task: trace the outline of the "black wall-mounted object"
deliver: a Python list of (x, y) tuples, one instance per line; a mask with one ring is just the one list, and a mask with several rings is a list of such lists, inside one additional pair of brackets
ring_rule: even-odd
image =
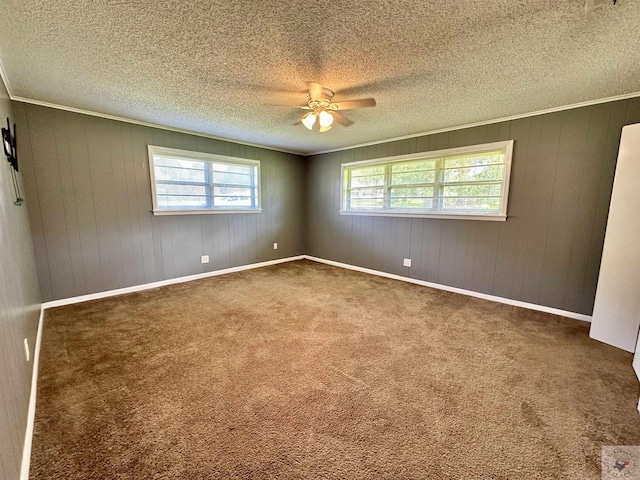
[(16, 144), (16, 127), (14, 123), (13, 133), (12, 135), (11, 130), (9, 118), (7, 118), (7, 128), (2, 128), (2, 136), (4, 152), (7, 157), (8, 161), (17, 173), (18, 169), (17, 153)]
[(12, 166), (11, 173), (16, 196), (15, 205), (20, 205), (24, 202), (20, 195), (19, 184), (16, 174), (18, 171), (17, 148), (16, 139), (16, 125), (13, 126), (13, 135), (11, 132), (11, 127), (9, 118), (7, 118), (7, 128), (2, 128), (2, 140), (4, 152), (10, 165)]

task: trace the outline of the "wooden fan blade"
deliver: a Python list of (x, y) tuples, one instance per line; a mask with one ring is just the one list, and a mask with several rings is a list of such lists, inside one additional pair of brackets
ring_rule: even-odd
[(319, 101), (323, 99), (323, 88), (320, 84), (312, 82), (307, 82), (307, 84), (309, 95), (311, 100), (319, 100)]
[(341, 114), (335, 111), (330, 111), (331, 115), (334, 117), (334, 121), (339, 124), (347, 127), (353, 124), (353, 122)]
[(299, 103), (293, 104), (280, 103), (278, 104), (264, 104), (264, 106), (275, 107), (293, 108), (297, 108), (305, 110), (310, 110), (311, 108), (307, 105), (300, 105)]
[(332, 104), (333, 107), (338, 110), (346, 110), (351, 109), (372, 107), (376, 106), (376, 102), (374, 98), (362, 98), (364, 99), (349, 100), (333, 103)]

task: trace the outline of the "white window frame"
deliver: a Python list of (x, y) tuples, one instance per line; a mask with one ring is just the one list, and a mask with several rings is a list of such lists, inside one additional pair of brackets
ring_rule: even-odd
[[(182, 215), (205, 214), (262, 213), (261, 192), (260, 161), (201, 152), (196, 152), (157, 146), (148, 145), (148, 161), (151, 184), (152, 196), (152, 211), (154, 215)], [(181, 159), (186, 159), (209, 162), (256, 167), (256, 187), (257, 191), (256, 196), (256, 208), (228, 208), (214, 207), (195, 209), (188, 208), (176, 209), (159, 208), (157, 200), (154, 159), (155, 155), (162, 156), (169, 156)]]
[[(377, 216), (407, 217), (453, 219), (499, 221), (505, 221), (507, 217), (507, 208), (514, 140), (505, 141), (433, 151), (361, 161), (345, 163), (341, 165), (341, 199), (339, 214), (344, 215)], [(483, 212), (461, 211), (459, 213), (450, 211), (397, 209), (375, 209), (369, 210), (357, 209), (347, 210), (346, 196), (347, 186), (345, 182), (345, 170), (357, 167), (362, 167), (391, 164), (417, 160), (437, 159), (451, 156), (486, 153), (497, 150), (505, 150), (505, 169), (501, 207), (500, 211), (487, 213)], [(385, 180), (385, 190), (389, 187)]]

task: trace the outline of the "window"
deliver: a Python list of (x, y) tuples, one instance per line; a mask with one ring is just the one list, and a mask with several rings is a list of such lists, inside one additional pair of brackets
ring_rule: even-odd
[(154, 215), (213, 213), (261, 212), (260, 198), (259, 161), (197, 152), (192, 152), (154, 146), (148, 146)]
[(477, 219), (506, 220), (508, 191), (513, 141), (502, 142), (351, 163), (342, 164), (342, 204), (340, 213), (345, 214)]

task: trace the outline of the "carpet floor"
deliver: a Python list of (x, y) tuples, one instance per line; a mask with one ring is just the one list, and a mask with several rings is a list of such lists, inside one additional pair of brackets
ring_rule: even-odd
[(47, 310), (43, 332), (31, 474), (32, 479), (470, 479), (600, 479), (601, 445), (640, 445), (640, 420), (636, 407), (639, 385), (631, 366), (632, 355), (589, 339), (587, 323), (306, 261), (299, 261)]

